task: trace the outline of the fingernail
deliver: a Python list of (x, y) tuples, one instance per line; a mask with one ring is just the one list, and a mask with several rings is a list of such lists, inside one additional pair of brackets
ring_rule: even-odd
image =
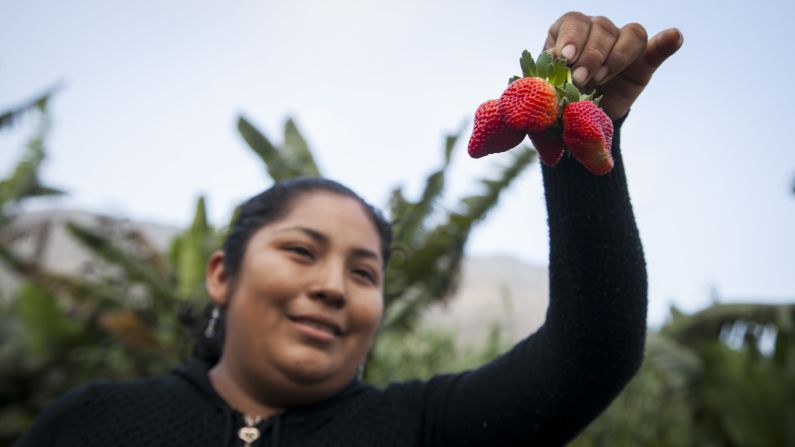
[(576, 84), (582, 85), (586, 79), (588, 74), (588, 70), (584, 67), (580, 66), (582, 67), (578, 67), (573, 71), (572, 76), (573, 79)]
[(573, 59), (576, 53), (576, 50), (573, 44), (567, 44), (561, 51), (561, 55), (565, 58), (569, 60)]
[(595, 83), (599, 83), (604, 79), (608, 72), (608, 68), (606, 66), (602, 66), (597, 72), (594, 77)]
[(678, 41), (677, 46), (680, 47), (683, 43), (683, 35), (681, 31), (677, 28), (675, 28), (675, 30), (678, 36)]

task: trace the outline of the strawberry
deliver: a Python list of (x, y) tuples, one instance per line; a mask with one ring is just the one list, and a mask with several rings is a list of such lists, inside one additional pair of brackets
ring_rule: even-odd
[(475, 119), (475, 128), (468, 147), (470, 156), (477, 158), (493, 153), (506, 151), (518, 145), (526, 134), (530, 137), (543, 164), (553, 166), (558, 164), (567, 150), (593, 174), (602, 175), (611, 171), (614, 165), (611, 150), (613, 131), (612, 120), (597, 106), (602, 97), (595, 97), (596, 91), (584, 95), (572, 82), (572, 75), (565, 59), (553, 57), (550, 52), (543, 52), (535, 61), (526, 49), (519, 60), (523, 77), (513, 76), (509, 81), (509, 85), (498, 100), (489, 100), (478, 108)]
[(582, 100), (566, 105), (562, 114), (563, 128), (563, 141), (572, 155), (586, 167), (592, 173), (598, 175), (606, 174), (612, 170), (614, 163), (611, 153), (611, 147), (613, 135), (613, 125), (609, 117), (594, 102), (587, 100)]
[(468, 145), (468, 153), (473, 158), (479, 158), (489, 154), (507, 151), (519, 145), (527, 133), (512, 129), (507, 127), (503, 121), (498, 109), (498, 100), (493, 99), (485, 102), (479, 106), (476, 112), (475, 117), (474, 129)]
[(539, 155), (539, 157), (544, 164), (548, 166), (556, 166), (561, 159), (564, 153), (564, 146), (559, 136), (550, 138), (543, 133), (530, 133), (529, 137)]
[(511, 83), (501, 96), (499, 100), (499, 110), (506, 124), (511, 128), (532, 133), (542, 132), (554, 124), (558, 117), (559, 111), (559, 99), (555, 87), (545, 79), (532, 76), (520, 78)]

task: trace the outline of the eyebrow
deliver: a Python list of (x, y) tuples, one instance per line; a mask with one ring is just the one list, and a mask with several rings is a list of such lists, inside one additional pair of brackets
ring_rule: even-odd
[[(326, 246), (329, 245), (330, 241), (329, 237), (322, 233), (311, 228), (299, 225), (298, 225), (275, 231), (278, 233), (293, 231), (298, 231), (303, 233), (312, 239), (316, 242)], [(380, 256), (372, 250), (357, 247), (351, 251), (354, 257), (359, 258), (371, 258), (380, 262)]]

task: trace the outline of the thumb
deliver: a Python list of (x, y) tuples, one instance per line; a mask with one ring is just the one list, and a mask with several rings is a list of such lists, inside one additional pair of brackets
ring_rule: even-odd
[(650, 71), (648, 74), (650, 76), (656, 68), (660, 66), (665, 60), (676, 52), (683, 45), (683, 37), (681, 32), (676, 28), (670, 28), (658, 33), (649, 40), (644, 55), (644, 59)]
[(634, 62), (623, 72), (623, 76), (642, 89), (650, 80), (654, 72), (665, 60), (676, 52), (681, 46), (683, 42), (683, 38), (681, 32), (675, 28), (670, 28), (656, 34), (656, 35), (649, 39), (643, 55)]

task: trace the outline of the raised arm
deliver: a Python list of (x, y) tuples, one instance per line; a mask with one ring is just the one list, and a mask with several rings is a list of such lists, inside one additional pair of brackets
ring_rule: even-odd
[(550, 236), (550, 302), (545, 323), (539, 330), (493, 362), (465, 374), (438, 377), (426, 383), (423, 404), (424, 445), (490, 446), (527, 445), (560, 445), (571, 439), (605, 408), (635, 373), (642, 360), (645, 333), (647, 282), (644, 256), (628, 194), (620, 145), (620, 129), (628, 109), (644, 88), (655, 69), (681, 46), (681, 36), (675, 28), (664, 31), (647, 41), (644, 28), (634, 23), (620, 29), (604, 18), (568, 12), (551, 26), (546, 46), (571, 60), (574, 77), (584, 91), (596, 86), (605, 96), (602, 104), (614, 122), (613, 154), (616, 167), (608, 175), (594, 176), (572, 157), (565, 157), (556, 168), (543, 167)]

